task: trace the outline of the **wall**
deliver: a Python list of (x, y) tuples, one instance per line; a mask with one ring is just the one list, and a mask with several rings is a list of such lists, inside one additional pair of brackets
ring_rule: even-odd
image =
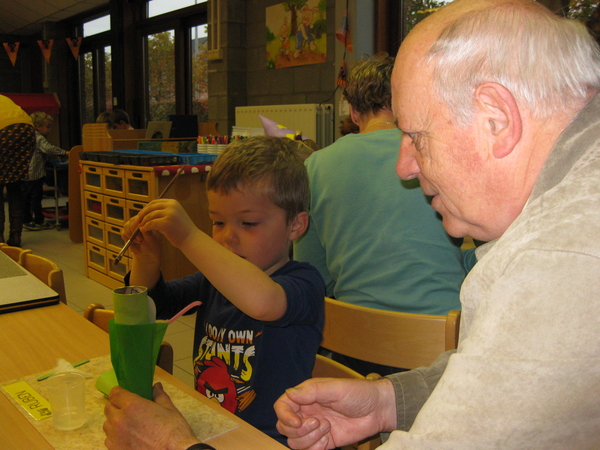
[[(210, 121), (218, 121), (220, 133), (230, 133), (235, 121), (235, 107), (277, 104), (318, 103), (338, 103), (341, 89), (336, 89), (336, 82), (344, 47), (335, 37), (335, 33), (341, 24), (346, 4), (346, 0), (326, 0), (327, 16), (327, 55), (324, 63), (268, 70), (265, 50), (266, 8), (283, 2), (279, 0), (221, 0), (221, 24), (222, 60), (209, 62), (209, 99)], [(349, 64), (354, 58), (353, 53), (348, 52), (346, 60)], [(336, 107), (336, 122), (339, 115)]]

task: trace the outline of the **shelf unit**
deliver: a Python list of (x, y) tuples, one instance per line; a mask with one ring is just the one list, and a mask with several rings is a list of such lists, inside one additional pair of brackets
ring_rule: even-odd
[[(131, 254), (129, 250), (117, 265), (115, 258), (125, 243), (121, 237), (122, 228), (129, 219), (134, 216), (151, 200), (156, 199), (172, 178), (180, 166), (163, 166), (159, 168), (140, 166), (119, 165), (89, 161), (81, 161), (80, 181), (82, 218), (87, 272), (88, 277), (112, 289), (122, 286), (124, 277), (129, 269)], [(165, 197), (178, 200), (198, 227), (210, 235), (212, 226), (209, 218), (205, 184), (208, 165), (186, 166), (185, 173), (173, 185)], [(173, 247), (162, 235), (162, 269), (164, 278), (168, 280), (185, 276), (192, 273), (196, 270), (179, 249)]]

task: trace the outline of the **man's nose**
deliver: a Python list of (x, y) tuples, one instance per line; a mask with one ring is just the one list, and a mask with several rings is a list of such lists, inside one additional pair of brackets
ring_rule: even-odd
[(399, 155), (396, 167), (396, 174), (402, 179), (408, 180), (417, 177), (420, 170), (415, 157), (416, 150), (411, 138), (405, 134), (404, 134), (401, 141)]

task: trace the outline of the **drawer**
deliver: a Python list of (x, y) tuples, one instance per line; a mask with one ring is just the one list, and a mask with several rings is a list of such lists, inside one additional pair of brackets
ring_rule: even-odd
[[(124, 246), (125, 242), (121, 236), (123, 228), (119, 226), (107, 223), (105, 228), (106, 242), (105, 246), (108, 251), (113, 252), (119, 253)], [(125, 254), (127, 256), (129, 253), (129, 249)]]
[(105, 208), (104, 213), (104, 220), (109, 223), (121, 226), (125, 225), (126, 200), (122, 198), (108, 196), (104, 195), (104, 204)]
[(102, 168), (103, 186), (103, 194), (113, 196), (124, 198), (125, 196), (125, 170), (105, 167), (106, 168)]
[(131, 218), (135, 216), (145, 207), (147, 203), (141, 202), (135, 202), (127, 199), (126, 204), (126, 221), (130, 220)]
[(84, 190), (91, 191), (99, 193), (103, 193), (102, 172), (102, 168), (100, 167), (88, 165), (83, 165), (83, 186)]
[(148, 202), (155, 198), (155, 180), (156, 178), (153, 171), (140, 171), (126, 170), (125, 176), (126, 178), (126, 197), (128, 200)]
[(85, 219), (86, 223), (86, 235), (87, 241), (98, 246), (105, 247), (106, 238), (105, 233), (105, 223), (101, 221), (88, 216), (87, 215)]
[(104, 195), (97, 193), (88, 191), (84, 191), (84, 213), (85, 215), (99, 220), (104, 221), (104, 211), (105, 207), (104, 202)]
[(119, 252), (107, 252), (108, 262), (107, 274), (111, 277), (122, 282), (124, 281), (124, 276), (128, 273), (130, 265), (130, 259), (127, 257), (122, 257), (118, 264), (115, 264), (115, 259)]
[(90, 243), (86, 243), (86, 254), (87, 266), (94, 269), (99, 272), (107, 274), (107, 255), (105, 249)]

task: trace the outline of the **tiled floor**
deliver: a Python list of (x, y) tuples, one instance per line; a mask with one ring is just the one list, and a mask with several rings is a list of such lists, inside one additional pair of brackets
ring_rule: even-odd
[[(63, 228), (59, 231), (53, 229), (38, 231), (23, 231), (22, 238), (22, 248), (27, 248), (38, 254), (54, 261), (64, 271), (67, 298), (67, 302), (70, 307), (81, 314), (89, 303), (101, 303), (106, 309), (112, 309), (112, 290), (86, 277), (84, 247), (82, 243), (74, 243), (70, 240), (68, 228)], [(165, 339), (174, 347), (174, 375), (178, 378), (193, 387), (192, 359), (193, 333), (195, 321), (195, 315), (183, 317), (169, 325)]]

